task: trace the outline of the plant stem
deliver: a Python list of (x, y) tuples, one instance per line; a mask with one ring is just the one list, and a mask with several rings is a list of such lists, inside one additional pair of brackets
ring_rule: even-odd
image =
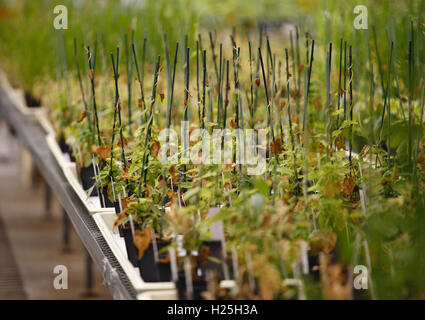
[[(261, 48), (258, 48), (260, 62), (263, 76), (263, 80), (265, 89), (266, 103), (268, 118), (268, 119), (267, 123), (269, 127), (271, 123), (270, 118), (271, 120), (270, 104), (270, 100), (268, 91), (268, 87), (266, 79), (266, 75), (265, 73), (263, 60), (261, 50)], [(266, 151), (268, 150), (268, 152), (266, 152), (268, 158), (270, 157), (270, 154), (269, 139), (267, 139), (267, 146)], [(273, 144), (275, 142), (273, 128), (271, 125), (271, 132)]]
[[(143, 108), (143, 112), (146, 108), (146, 104), (145, 101), (143, 85), (143, 64), (142, 67), (142, 78), (140, 73), (138, 61), (134, 43), (132, 43), (132, 49), (134, 61), (136, 67), (137, 77), (141, 94), (141, 100)], [(146, 115), (145, 117), (145, 122), (146, 120)]]
[(350, 174), (351, 176), (352, 162), (352, 153), (353, 133), (352, 135), (353, 127), (353, 123), (352, 125), (353, 117), (353, 72), (352, 51), (352, 47), (350, 44), (349, 49), (349, 80), (350, 100), (350, 121), (351, 121), (350, 126), (350, 130), (349, 151), (349, 160)]
[(290, 99), (290, 86), (289, 77), (290, 79), (289, 72), (288, 52), (287, 48), (285, 48), (286, 68), (287, 93), (287, 104), (288, 104), (287, 108), (289, 125), (291, 140), (292, 151), (294, 164), (294, 175), (296, 183), (297, 185), (298, 183), (298, 176), (296, 162), (295, 142), (292, 125)]
[[(187, 127), (188, 121), (188, 109), (189, 91), (190, 65), (189, 60), (190, 54), (190, 50), (187, 46), (186, 51), (186, 73), (185, 71), (186, 77), (185, 99), (184, 103), (185, 107), (184, 116), (184, 143), (183, 147), (184, 149), (184, 153), (188, 152), (187, 151), (188, 145), (187, 137), (189, 128)], [(183, 177), (183, 181), (186, 181), (186, 165), (184, 164), (183, 170), (184, 174)]]
[(376, 54), (378, 65), (378, 69), (380, 76), (381, 81), (381, 85), (383, 93), (385, 93), (384, 78), (383, 74), (383, 70), (379, 52), (378, 48), (376, 30), (374, 24), (372, 27), (374, 43), (375, 47)]
[(305, 162), (304, 185), (305, 210), (307, 213), (308, 203), (308, 178), (309, 156), (309, 152), (308, 148), (309, 148), (308, 125), (309, 118), (308, 107), (309, 93), (311, 76), (313, 59), (314, 59), (314, 52), (315, 40), (312, 40), (312, 48), (311, 52), (310, 65), (308, 69), (308, 74), (307, 79), (305, 96), (304, 105), (304, 124), (305, 122), (304, 131), (304, 136), (305, 158)]
[[(119, 67), (119, 49), (117, 46), (117, 52), (116, 63), (115, 65), (113, 53), (111, 56), (115, 82), (115, 106), (117, 109), (118, 118), (119, 122), (120, 137), (121, 145), (121, 156), (123, 163), (124, 169), (126, 168), (127, 164), (126, 165), (125, 150), (124, 139), (122, 127), (121, 110), (121, 105), (119, 91), (118, 83)], [(113, 150), (113, 144), (111, 147), (111, 154)]]
[(327, 122), (326, 129), (326, 143), (327, 157), (329, 161), (329, 144), (332, 144), (331, 118), (331, 110), (332, 112), (331, 104), (330, 83), (331, 70), (332, 60), (332, 42), (330, 42), (329, 45), (328, 57), (326, 67), (326, 109), (325, 107), (326, 113)]
[(197, 100), (198, 114), (199, 126), (201, 123), (201, 105), (200, 90), (199, 85), (200, 87), (199, 78), (199, 42), (197, 39), (196, 44), (196, 80)]
[[(95, 117), (95, 125), (97, 130), (98, 144), (100, 147), (101, 143), (101, 137), (100, 133), (98, 116), (97, 109), (95, 90), (95, 66), (96, 58), (97, 46), (95, 45), (94, 57), (92, 57), (89, 46), (87, 47), (87, 51), (89, 67), (90, 72), (91, 88), (92, 97), (93, 109)], [(93, 62), (92, 64), (92, 60), (93, 58)]]
[(250, 76), (250, 99), (249, 103), (251, 115), (251, 128), (254, 129), (254, 105), (253, 86), (253, 79), (252, 60), (252, 52), (251, 43), (249, 40), (248, 44), (249, 48), (249, 56)]
[(224, 106), (223, 125), (222, 126), (224, 130), (226, 128), (227, 114), (227, 110), (229, 102), (229, 100), (228, 96), (230, 88), (229, 83), (229, 60), (226, 60), (226, 84), (225, 93), (226, 91), (225, 97)]
[(144, 142), (145, 149), (142, 162), (143, 160), (141, 174), (139, 181), (138, 196), (139, 199), (141, 197), (141, 193), (142, 179), (143, 177), (143, 183), (146, 184), (147, 172), (146, 168), (148, 160), (148, 149), (149, 151), (148, 145), (150, 138), (151, 131), (151, 127), (153, 122), (153, 109), (156, 99), (156, 91), (161, 57), (159, 55), (158, 58), (155, 69), (152, 91), (151, 101), (150, 112), (147, 129), (146, 128), (145, 144)]
[(344, 41), (344, 72), (343, 91), (343, 100), (344, 112), (344, 116), (343, 121), (347, 120), (346, 119), (346, 87), (347, 69), (347, 64), (346, 60), (347, 56), (347, 41)]
[(80, 89), (84, 108), (87, 114), (87, 118), (89, 130), (92, 136), (92, 138), (94, 137), (91, 117), (88, 106), (85, 96), (82, 80), (80, 68), (77, 51), (77, 41), (75, 37), (74, 39), (74, 55), (77, 73), (79, 84)]
[(215, 71), (217, 79), (217, 84), (219, 81), (219, 76), (217, 64), (215, 53), (215, 46), (211, 31), (210, 33), (209, 31), (209, 36), (210, 44), (213, 60)]
[(413, 79), (412, 81), (413, 73), (413, 46), (412, 41), (409, 41), (408, 58), (409, 63), (408, 72), (408, 87), (409, 91), (408, 102), (409, 113), (408, 128), (408, 137), (409, 135), (408, 144), (408, 159), (409, 171), (413, 170), (412, 169), (412, 131), (413, 109), (412, 103), (413, 97)]
[(203, 105), (202, 114), (202, 129), (205, 129), (205, 118), (206, 100), (206, 83), (207, 77), (206, 58), (206, 50), (203, 50), (203, 96), (202, 101)]
[[(176, 71), (176, 68), (178, 56), (179, 43), (177, 42), (176, 44), (174, 60), (173, 68), (173, 72), (169, 89), (170, 89), (169, 97), (168, 102), (167, 122), (167, 129), (170, 129), (171, 124), (172, 112), (173, 105), (174, 87)], [(169, 137), (167, 134), (167, 142), (168, 144), (168, 139)]]
[(389, 66), (387, 82), (387, 86), (386, 93), (388, 101), (387, 104), (387, 116), (388, 124), (387, 151), (388, 151), (387, 158), (388, 170), (392, 169), (391, 168), (391, 149), (390, 145), (391, 139), (391, 99), (391, 80), (392, 64), (393, 46), (393, 42), (391, 42), (391, 46), (388, 65)]
[[(340, 44), (340, 48), (339, 63), (339, 67), (338, 86), (337, 105), (338, 111), (340, 110), (341, 91), (342, 89), (341, 85), (341, 81), (342, 61), (343, 43), (343, 40), (341, 37)], [(336, 123), (336, 127), (339, 128), (339, 113), (338, 113)]]
[[(130, 55), (129, 51), (130, 51), (127, 34), (125, 34), (125, 44), (126, 62), (127, 84), (128, 106), (128, 128), (130, 136), (131, 136), (132, 132), (132, 127), (131, 129), (132, 123), (132, 86), (133, 78), (132, 80), (133, 74), (133, 65), (131, 62)], [(134, 30), (131, 30), (131, 36), (132, 44), (134, 41)]]

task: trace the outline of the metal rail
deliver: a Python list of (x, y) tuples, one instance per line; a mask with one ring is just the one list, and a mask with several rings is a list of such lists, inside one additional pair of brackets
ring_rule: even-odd
[(11, 99), (6, 89), (0, 84), (0, 112), (14, 130), (19, 140), (30, 152), (35, 163), (47, 183), (54, 192), (57, 198), (68, 215), (76, 231), (87, 250), (102, 274), (105, 283), (114, 299), (136, 299), (136, 292), (128, 278), (103, 237), (94, 220), (88, 212), (81, 201), (67, 181), (59, 165), (56, 161), (47, 144), (44, 131), (41, 126), (22, 114), (15, 105), (16, 102)]

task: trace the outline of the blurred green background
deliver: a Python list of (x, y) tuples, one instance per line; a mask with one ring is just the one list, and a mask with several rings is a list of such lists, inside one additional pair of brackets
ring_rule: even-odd
[[(373, 0), (356, 1), (322, 0), (294, 0), (290, 1), (272, 0), (226, 0), (222, 1), (206, 0), (123, 0), (119, 1), (105, 0), (0, 0), (0, 68), (7, 71), (12, 82), (30, 91), (38, 78), (56, 76), (58, 66), (71, 65), (73, 60), (73, 38), (76, 37), (81, 51), (82, 44), (91, 44), (95, 38), (104, 46), (105, 52), (111, 52), (117, 45), (121, 45), (125, 34), (132, 26), (135, 30), (135, 41), (140, 51), (144, 36), (148, 39), (147, 55), (151, 59), (163, 50), (162, 34), (166, 32), (168, 41), (173, 46), (176, 41), (184, 42), (184, 36), (188, 35), (189, 45), (193, 46), (199, 32), (208, 41), (208, 31), (215, 31), (222, 35), (225, 40), (234, 27), (238, 34), (255, 33), (260, 24), (265, 24), (270, 32), (276, 35), (275, 39), (282, 39), (281, 49), (287, 44), (288, 32), (284, 25), (299, 25), (303, 40), (305, 31), (309, 31), (317, 41), (318, 49), (324, 51), (329, 41), (334, 41), (336, 47), (342, 36), (354, 45), (354, 55), (358, 57), (355, 71), (361, 76), (362, 71), (360, 67), (367, 54), (367, 39), (371, 39), (370, 30), (372, 25), (376, 26), (378, 43), (384, 57), (388, 46), (385, 30), (402, 46), (406, 46), (408, 40), (411, 20), (420, 27), (418, 23), (421, 19), (425, 1), (395, 1)], [(63, 32), (64, 45), (62, 44), (61, 33), (53, 28), (53, 8), (60, 3), (68, 8), (69, 28)], [(369, 10), (369, 30), (354, 32), (353, 23), (355, 16), (352, 9), (359, 4), (367, 6)], [(60, 53), (64, 46), (66, 54)], [(67, 64), (63, 60), (66, 55)]]

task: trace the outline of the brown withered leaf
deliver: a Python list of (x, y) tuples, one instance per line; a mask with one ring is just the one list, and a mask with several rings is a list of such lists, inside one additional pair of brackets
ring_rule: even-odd
[(422, 154), (418, 157), (418, 163), (419, 163), (421, 168), (424, 173), (425, 171), (425, 159)]
[(322, 104), (320, 100), (320, 97), (316, 97), (314, 100), (314, 105), (316, 110), (320, 111), (322, 108)]
[(231, 163), (232, 164), (227, 164), (223, 170), (223, 172), (228, 172), (232, 171), (235, 165)]
[(231, 118), (230, 125), (234, 130), (235, 128), (236, 130), (237, 126), (236, 122), (232, 119)]
[(344, 92), (344, 91), (341, 87), (340, 89), (340, 93), (339, 93), (341, 97), (343, 96)]
[(114, 223), (115, 228), (116, 227), (120, 225), (121, 225), (122, 222), (127, 216), (125, 212), (122, 212), (118, 214), (116, 219)]
[(141, 98), (139, 98), (138, 101), (138, 107), (141, 108), (142, 108), (142, 102), (143, 102)]
[(321, 142), (318, 144), (317, 151), (317, 152), (322, 153), (323, 153), (327, 150), (326, 149), (325, 145)]
[(280, 138), (276, 138), (274, 142), (271, 143), (271, 148), (272, 152), (276, 155), (279, 155), (282, 151), (282, 144)]
[(142, 231), (140, 230), (136, 230), (134, 236), (134, 244), (138, 250), (138, 259), (140, 260), (143, 256), (145, 252), (148, 248), (150, 244), (152, 239), (152, 235), (151, 230), (150, 228), (147, 228)]
[(167, 195), (171, 202), (172, 202), (172, 201), (176, 195), (176, 194), (173, 190), (169, 189), (171, 190), (168, 190)]
[(298, 72), (301, 73), (305, 68), (306, 67), (302, 64), (300, 64), (298, 68)]
[(153, 188), (148, 182), (146, 185), (146, 190), (145, 194), (146, 198), (152, 198), (153, 192)]
[(343, 192), (347, 195), (351, 195), (354, 190), (355, 186), (356, 186), (353, 177), (349, 174), (347, 174), (342, 184)]
[(342, 150), (346, 150), (345, 142), (343, 133), (341, 132), (338, 136), (336, 140), (336, 145), (337, 149)]
[(280, 107), (281, 112), (286, 105), (286, 100), (281, 100)]
[(227, 181), (224, 185), (225, 190), (228, 191), (232, 189), (232, 185), (228, 182)]
[(129, 175), (128, 168), (126, 168), (122, 170), (121, 173), (121, 177), (125, 179), (135, 179), (135, 176), (134, 176), (130, 174)]
[(257, 86), (258, 87), (259, 87), (261, 82), (259, 78), (257, 78), (256, 77), (255, 82)]
[(110, 154), (111, 149), (110, 146), (96, 146), (95, 149), (95, 153), (102, 159), (107, 160)]
[(178, 172), (178, 171), (175, 165), (172, 165), (169, 170), (171, 175), (172, 175), (173, 179), (177, 176)]
[(271, 219), (270, 215), (265, 215), (262, 222), (262, 225), (261, 225), (263, 228), (269, 225)]
[(87, 116), (87, 112), (85, 111), (83, 111), (79, 119), (78, 121), (77, 119), (77, 123), (81, 123), (86, 117)]
[(93, 80), (94, 72), (93, 68), (92, 70), (91, 68), (89, 71), (89, 79), (92, 80)]
[(128, 203), (129, 202), (127, 196), (126, 198), (122, 198), (121, 200), (121, 204), (124, 212), (126, 211)]
[(160, 93), (161, 104), (163, 101), (165, 96), (164, 93)]
[(209, 262), (209, 258), (211, 255), (211, 250), (208, 246), (204, 245), (203, 247), (202, 245), (201, 251), (199, 256), (199, 260), (201, 264), (201, 265), (205, 265)]
[(158, 155), (160, 149), (160, 145), (159, 141), (154, 141), (154, 142), (151, 147), (153, 157), (156, 158)]
[[(123, 135), (122, 139), (123, 137), (124, 147), (127, 147), (128, 141)], [(121, 139), (118, 139), (118, 142), (117, 144), (120, 148), (121, 146)]]

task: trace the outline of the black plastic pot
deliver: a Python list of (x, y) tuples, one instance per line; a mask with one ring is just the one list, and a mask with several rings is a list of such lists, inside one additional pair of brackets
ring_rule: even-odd
[[(201, 296), (201, 293), (207, 290), (207, 281), (205, 280), (205, 276), (200, 278), (192, 279), (193, 289), (193, 300), (201, 300), (205, 299)], [(178, 281), (176, 282), (176, 286), (178, 293), (178, 299), (181, 300), (188, 300), (189, 297), (186, 296), (186, 284), (185, 275), (184, 271), (180, 271), (178, 274)]]
[[(80, 176), (83, 189), (86, 190), (90, 189), (94, 184), (95, 182), (95, 173), (94, 169), (92, 165), (91, 165), (87, 167), (82, 167), (80, 170)], [(97, 188), (94, 188), (91, 194), (92, 196), (96, 196), (98, 195)]]
[(63, 136), (61, 136), (60, 140), (59, 138), (59, 143), (58, 143), (60, 148), (63, 153), (67, 153), (69, 155), (72, 162), (75, 162), (75, 157), (73, 155), (72, 151), (72, 147), (68, 144), (66, 142)]
[(33, 96), (30, 92), (26, 91), (24, 92), (25, 98), (25, 99), (27, 107), (32, 108), (37, 108), (41, 106), (41, 104), (40, 100)]
[(129, 224), (126, 226), (120, 226), (120, 234), (124, 237), (128, 258), (133, 265), (134, 267), (138, 266), (138, 251), (134, 244), (134, 241), (131, 229), (129, 225)]
[[(91, 166), (81, 168), (80, 171), (80, 176), (82, 185), (84, 190), (87, 190), (91, 188), (95, 183), (96, 182), (95, 177), (95, 173), (94, 169), (92, 165), (89, 165)], [(105, 203), (105, 207), (109, 208), (113, 208), (115, 206), (114, 203), (109, 200), (108, 195), (107, 188), (105, 187), (100, 187), (100, 191), (103, 196), (103, 199)], [(92, 191), (91, 196), (98, 196), (98, 188), (94, 188)]]
[(111, 202), (108, 197), (108, 192), (106, 187), (101, 187), (101, 191), (103, 195), (103, 198), (105, 202), (105, 207), (110, 208), (116, 207), (115, 208), (117, 209), (116, 205), (117, 207), (118, 205), (118, 213), (120, 212), (119, 208), (119, 204), (117, 200), (116, 202)]
[[(134, 241), (131, 229), (129, 223), (124, 226), (120, 226), (120, 233), (124, 237), (128, 258), (131, 263), (140, 270), (141, 276), (145, 282), (154, 282), (171, 281), (171, 272), (170, 263), (157, 262), (155, 261), (153, 245), (152, 242), (139, 261), (138, 257), (139, 251), (134, 244)], [(159, 253), (160, 250), (170, 244), (168, 242), (157, 240), (158, 252), (160, 260), (167, 257), (168, 253)], [(134, 226), (136, 230), (138, 226), (136, 222)]]
[[(155, 260), (154, 253), (153, 244), (151, 243), (141, 259), (138, 262), (139, 269), (142, 277), (145, 282), (166, 282), (171, 280), (171, 272), (170, 263), (156, 262)], [(170, 244), (168, 242), (157, 240), (158, 252), (163, 248)], [(159, 258), (165, 258), (169, 253), (159, 254)]]

